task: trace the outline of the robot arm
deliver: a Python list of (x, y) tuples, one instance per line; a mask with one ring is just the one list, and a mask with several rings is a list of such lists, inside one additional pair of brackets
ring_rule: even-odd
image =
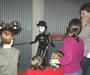
[(48, 39), (48, 40), (51, 46), (54, 47), (56, 46), (54, 45), (52, 40), (49, 34)]
[(33, 44), (37, 42), (38, 40), (38, 36), (36, 36), (35, 41), (28, 42), (30, 43), (28, 44)]
[(38, 41), (33, 41), (29, 42), (29, 44), (33, 44), (37, 42)]

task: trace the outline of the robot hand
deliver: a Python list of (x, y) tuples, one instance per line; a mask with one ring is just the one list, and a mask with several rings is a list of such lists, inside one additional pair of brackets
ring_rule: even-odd
[(30, 44), (30, 41), (28, 41), (27, 44)]
[(56, 46), (52, 43), (51, 46), (54, 47)]
[(34, 41), (28, 41), (27, 44), (33, 44), (37, 42)]

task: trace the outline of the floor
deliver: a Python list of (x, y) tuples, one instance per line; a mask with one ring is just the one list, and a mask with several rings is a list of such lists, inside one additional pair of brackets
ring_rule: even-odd
[(18, 75), (26, 75), (26, 71), (18, 71)]

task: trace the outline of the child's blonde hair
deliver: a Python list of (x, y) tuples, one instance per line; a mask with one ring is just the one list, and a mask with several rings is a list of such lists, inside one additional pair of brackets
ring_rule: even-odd
[(14, 37), (14, 35), (12, 31), (8, 30), (3, 30), (5, 31), (2, 31), (1, 35), (1, 39), (4, 45), (5, 44), (10, 44)]
[[(61, 51), (56, 51), (52, 53), (51, 58), (51, 59), (55, 59), (62, 58), (64, 55), (65, 54)], [(54, 64), (59, 66), (61, 65), (59, 64)]]
[(33, 58), (31, 60), (31, 66), (35, 69), (39, 69), (42, 63), (43, 62), (41, 57), (36, 55), (37, 56), (33, 56)]
[(52, 53), (51, 58), (53, 59), (57, 59), (63, 57), (64, 55), (62, 51), (56, 51)]

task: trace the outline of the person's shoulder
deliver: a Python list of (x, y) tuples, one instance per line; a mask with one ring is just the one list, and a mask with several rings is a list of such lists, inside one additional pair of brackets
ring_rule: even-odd
[(49, 69), (48, 65), (45, 69)]
[(63, 40), (66, 41), (70, 41), (74, 39), (75, 38), (68, 36), (70, 37), (67, 37)]
[(70, 37), (66, 37), (63, 42), (66, 43), (73, 45), (71, 44), (75, 43), (76, 40), (72, 37), (68, 36)]
[(2, 48), (0, 48), (0, 53), (1, 55), (4, 49)]
[(78, 36), (79, 39), (82, 40), (81, 37)]
[(19, 53), (21, 52), (17, 49), (18, 48), (13, 47), (10, 48), (14, 50)]
[(3, 50), (5, 48), (1, 47), (0, 50)]
[(29, 71), (33, 69), (29, 68), (25, 71)]
[(49, 73), (52, 69), (48, 67), (47, 67), (43, 70), (43, 74)]
[(46, 67), (43, 71), (44, 71), (50, 67)]
[(26, 74), (33, 72), (32, 71), (31, 67), (30, 69), (29, 67), (26, 71)]
[(13, 49), (18, 50), (20, 50), (14, 47), (11, 47)]
[(81, 39), (78, 35), (79, 41), (82, 41), (83, 43), (82, 37)]

